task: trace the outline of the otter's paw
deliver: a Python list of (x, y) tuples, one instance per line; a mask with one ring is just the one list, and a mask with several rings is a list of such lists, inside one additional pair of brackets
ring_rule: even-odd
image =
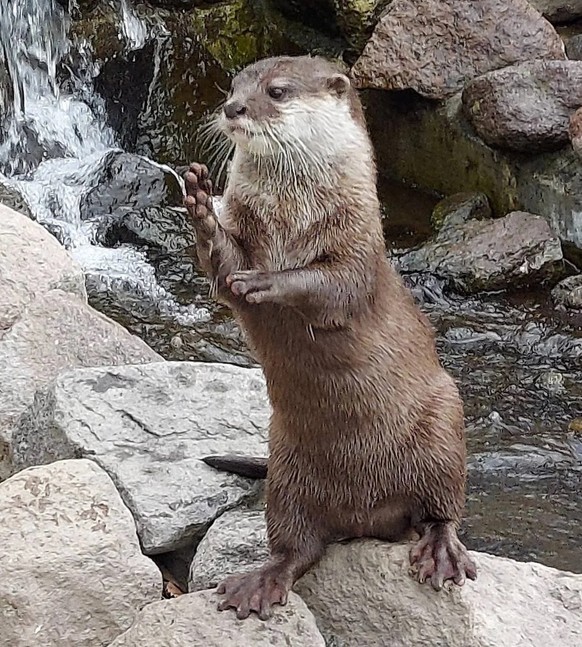
[(212, 183), (208, 176), (208, 170), (206, 166), (195, 163), (191, 165), (189, 170), (184, 177), (186, 192), (184, 203), (199, 235), (206, 237), (210, 236), (214, 233), (216, 222), (213, 209), (212, 196)]
[(273, 567), (265, 567), (250, 573), (230, 576), (218, 586), (217, 592), (226, 596), (219, 603), (218, 608), (220, 612), (230, 608), (236, 609), (237, 619), (246, 619), (252, 611), (257, 614), (261, 620), (268, 620), (272, 613), (272, 608), (274, 604), (286, 605), (289, 587), (287, 580), (281, 573), (280, 569)]
[(235, 296), (244, 296), (247, 302), (256, 304), (275, 300), (278, 293), (276, 289), (274, 273), (255, 270), (250, 270), (246, 271), (240, 271), (227, 276), (226, 281), (227, 285)]
[(429, 579), (434, 590), (440, 590), (446, 581), (450, 580), (461, 587), (467, 578), (475, 580), (477, 576), (477, 571), (475, 563), (469, 555), (467, 550), (458, 538), (454, 526), (446, 523), (427, 524), (425, 533), (410, 553), (410, 561), (416, 578), (421, 584)]

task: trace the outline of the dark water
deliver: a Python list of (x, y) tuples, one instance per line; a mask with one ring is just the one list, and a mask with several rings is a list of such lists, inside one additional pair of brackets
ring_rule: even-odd
[[(148, 52), (144, 28), (133, 13), (123, 21), (127, 43), (126, 68), (118, 60), (103, 68), (95, 83), (97, 89), (115, 88), (115, 98), (98, 96), (79, 73), (63, 81), (73, 95), (58, 91), (58, 61), (69, 52), (60, 20), (62, 9), (52, 0), (26, 0), (30, 26), (9, 63), (15, 88), (26, 100), (5, 127), (3, 179), (35, 203), (35, 217), (60, 238), (85, 269), (92, 304), (137, 333), (168, 359), (223, 361), (251, 365), (244, 341), (228, 310), (208, 300), (208, 284), (197, 270), (191, 249), (180, 247), (166, 249), (128, 231), (121, 212), (137, 193), (152, 196), (153, 176), (161, 171), (155, 160), (135, 156), (123, 167), (128, 175), (127, 186), (111, 190), (111, 169), (120, 161), (119, 150), (148, 152), (135, 126), (122, 81), (130, 73), (139, 81), (137, 61), (159, 56), (159, 70), (167, 64), (162, 51)], [(464, 298), (444, 293), (437, 280), (405, 277), (438, 332), (438, 345), (443, 362), (458, 381), (465, 402), (469, 456), (468, 508), (463, 532), (470, 547), (524, 560), (532, 560), (582, 573), (582, 320), (554, 311), (546, 291)], [(170, 126), (162, 125), (155, 110), (147, 114), (145, 131), (153, 133), (151, 140), (169, 140), (161, 158), (170, 166), (184, 163), (181, 138), (187, 125), (193, 127), (193, 104), (212, 110), (220, 99), (215, 80), (205, 84), (205, 65), (187, 66), (179, 56), (191, 56), (191, 43), (181, 40), (178, 47), (165, 52), (172, 60), (173, 114), (165, 115)], [(388, 250), (398, 251), (421, 243), (431, 234), (429, 215), (438, 198), (380, 177), (379, 190), (385, 213), (385, 231)], [(114, 197), (99, 217), (86, 218), (82, 208), (94, 191)], [(16, 10), (0, 15), (0, 31), (7, 39), (13, 22), (23, 20)], [(168, 191), (163, 216), (171, 224), (176, 195)], [(184, 67), (198, 75), (184, 86)], [(146, 205), (138, 214), (149, 217), (156, 205)], [(30, 155), (30, 141), (36, 142), (37, 159)], [(195, 101), (184, 89), (196, 87)], [(111, 231), (126, 231), (113, 241)], [(183, 92), (184, 110), (176, 109)], [(166, 178), (175, 175), (166, 167)]]

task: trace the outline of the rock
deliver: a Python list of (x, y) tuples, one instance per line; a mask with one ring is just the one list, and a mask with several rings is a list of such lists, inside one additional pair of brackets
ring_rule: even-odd
[(334, 0), (335, 17), (339, 31), (346, 39), (350, 45), (360, 53), (371, 35), (376, 24), (384, 8), (389, 4), (391, 0)]
[(488, 198), (485, 194), (477, 192), (463, 192), (448, 196), (435, 205), (431, 215), (431, 225), (437, 231), (441, 230), (446, 227), (454, 227), (462, 224), (470, 220), (481, 220), (490, 218), (492, 214)]
[(535, 283), (558, 275), (563, 268), (563, 259), (560, 241), (553, 235), (547, 222), (541, 217), (522, 212), (513, 212), (503, 218), (485, 221), (473, 220), (455, 227), (447, 227), (437, 234), (435, 238), (419, 249), (412, 251), (399, 258), (401, 270), (407, 272), (429, 272), (447, 280), (455, 289), (469, 293), (485, 290), (497, 290)]
[(352, 75), (359, 87), (392, 90), (412, 89), (424, 96), (434, 99), (443, 99), (459, 91), (466, 82), (489, 71), (532, 59), (565, 59), (563, 42), (550, 24), (539, 15), (526, 0), (471, 0), (430, 0), (420, 3), (413, 0), (394, 0), (383, 14), (363, 52), (352, 69)]
[(556, 304), (572, 309), (582, 310), (582, 274), (578, 274), (567, 278), (563, 280), (554, 287), (551, 294), (553, 299)]
[(529, 0), (530, 4), (534, 7), (554, 24), (572, 21), (582, 17), (582, 0)]
[(60, 646), (95, 647), (108, 644), (131, 625), (142, 606), (161, 598), (162, 578), (155, 564), (141, 553), (133, 520), (109, 476), (91, 460), (70, 460), (28, 469), (0, 484), (0, 571), (3, 575), (0, 579), (0, 647)]
[(263, 376), (259, 369), (245, 369), (227, 365), (178, 362), (163, 362), (140, 366), (131, 366), (72, 371), (60, 376), (47, 394), (40, 394), (21, 421), (15, 437), (14, 461), (18, 468), (71, 457), (89, 457), (95, 460), (110, 474), (134, 516), (144, 551), (148, 554), (167, 552), (183, 547), (200, 537), (213, 520), (223, 512), (258, 493), (260, 483), (212, 469), (199, 459), (204, 456), (219, 453), (266, 454), (266, 433), (270, 412)]
[[(22, 413), (32, 404), (36, 392), (43, 389), (61, 372), (67, 369), (80, 366), (112, 365), (119, 363), (140, 363), (162, 359), (142, 341), (128, 332), (75, 297), (60, 290), (49, 291), (35, 299), (21, 314), (19, 318), (0, 340), (0, 382), (2, 386), (2, 397), (0, 401), (0, 480), (11, 474), (11, 440), (13, 429)], [(21, 270), (25, 275), (27, 265), (21, 264)]]
[(15, 187), (11, 185), (10, 181), (4, 178), (0, 174), (0, 204), (13, 210), (24, 216), (32, 219), (32, 213), (25, 199)]
[(291, 594), (287, 605), (277, 609), (271, 621), (263, 622), (253, 616), (242, 622), (237, 620), (234, 613), (216, 611), (217, 599), (211, 590), (184, 595), (172, 600), (151, 604), (144, 608), (131, 628), (111, 644), (110, 647), (190, 647), (196, 645), (208, 647), (298, 647), (325, 647), (325, 642), (318, 630), (312, 614), (298, 596)]
[(460, 96), (456, 95), (440, 105), (417, 96), (380, 92), (366, 93), (366, 114), (377, 154), (378, 164), (388, 178), (397, 179), (410, 185), (447, 195), (467, 191), (481, 191), (489, 197), (495, 215), (500, 216), (516, 210), (539, 214), (549, 222), (554, 233), (562, 239), (582, 248), (582, 176), (579, 156), (568, 147), (559, 151), (533, 155), (518, 155), (490, 147), (476, 134), (462, 114)]
[[(463, 587), (435, 592), (428, 586), (421, 586), (409, 576), (408, 545), (366, 540), (328, 546), (322, 561), (296, 583), (294, 588), (314, 614), (319, 628), (330, 645), (386, 647), (386, 637), (390, 635), (390, 647), (423, 647), (430, 645), (449, 647), (545, 647), (549, 635), (562, 647), (578, 647), (582, 635), (582, 577), (534, 563), (522, 563), (481, 553), (472, 553), (478, 564), (477, 582), (467, 582)], [(242, 521), (239, 513), (230, 512), (221, 520), (220, 531), (210, 528), (208, 535), (212, 538), (198, 549), (204, 549), (204, 558), (198, 561), (197, 585), (210, 585), (235, 570), (243, 563), (250, 563), (244, 555), (260, 554), (266, 549), (263, 541), (265, 522), (253, 512), (247, 512), (247, 522)], [(233, 553), (235, 528), (246, 528), (239, 541), (242, 557)], [(229, 530), (227, 517), (231, 517), (233, 525)]]
[(59, 289), (77, 296), (85, 302), (86, 296), (83, 273), (80, 267), (61, 246), (56, 239), (42, 227), (25, 216), (0, 204), (0, 293), (2, 297), (2, 307), (0, 311), (0, 341), (5, 331), (13, 325), (32, 301), (53, 289)]
[(568, 134), (573, 149), (580, 159), (582, 156), (582, 108), (580, 108), (570, 117), (568, 130)]
[(490, 72), (469, 82), (464, 89), (462, 99), (465, 112), (480, 137), (489, 145), (519, 152), (537, 152), (557, 149), (567, 144), (570, 115), (582, 104), (582, 61), (530, 61), (521, 64)]
[(226, 575), (250, 570), (263, 564), (269, 556), (264, 510), (251, 510), (237, 509), (226, 512), (212, 524), (198, 546), (191, 564), (187, 590), (192, 592), (216, 587)]
[(582, 34), (577, 34), (565, 39), (565, 44), (566, 52), (568, 59), (573, 60), (582, 60)]

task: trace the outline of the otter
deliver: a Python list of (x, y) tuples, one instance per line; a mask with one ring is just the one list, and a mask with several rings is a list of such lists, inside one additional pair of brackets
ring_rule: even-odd
[(428, 580), (437, 591), (447, 580), (462, 586), (466, 578), (476, 579), (476, 566), (456, 534), (465, 500), (466, 456), (463, 407), (457, 387), (438, 359), (432, 327), (418, 308), (387, 256), (376, 187), (375, 159), (358, 94), (342, 71), (324, 57), (271, 57), (248, 66), (236, 76), (218, 119), (219, 126), (236, 145), (219, 217), (213, 210), (212, 185), (206, 166), (193, 163), (185, 176), (185, 206), (196, 229), (198, 262), (209, 277), (215, 297), (231, 307), (264, 371), (272, 412), (269, 433), (268, 471), (260, 460), (208, 457), (207, 462), (253, 476), (266, 476), (266, 516), (271, 560), (254, 572), (232, 575), (219, 585), (219, 610), (234, 608), (240, 620), (255, 612), (262, 620), (270, 617), (274, 604), (285, 604), (292, 584), (319, 560), (328, 542), (365, 537), (396, 541), (415, 531), (421, 536), (410, 552), (411, 571), (421, 583)]

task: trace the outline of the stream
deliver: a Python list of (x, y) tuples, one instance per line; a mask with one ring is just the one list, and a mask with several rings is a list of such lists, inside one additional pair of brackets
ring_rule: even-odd
[[(69, 40), (70, 19), (65, 8), (55, 0), (0, 2), (0, 36), (5, 47), (0, 55), (0, 196), (25, 210), (59, 239), (84, 269), (91, 304), (136, 333), (167, 359), (235, 362), (245, 366), (253, 365), (239, 330), (226, 309), (207, 300), (207, 284), (196, 268), (181, 206), (181, 159), (152, 160), (126, 141), (114, 124), (106, 100), (95, 89), (100, 70), (86, 44)], [(469, 453), (468, 500), (462, 535), (471, 548), (523, 560), (531, 560), (582, 573), (582, 320), (555, 310), (545, 289), (465, 298), (445, 291), (436, 279), (412, 277), (405, 278), (438, 332), (438, 347), (444, 364), (459, 382), (465, 404)], [(382, 178), (378, 187), (385, 210), (387, 247), (398, 251), (418, 244), (430, 235), (429, 214), (439, 198)], [(151, 26), (144, 23), (127, 0), (118, 0), (118, 27), (126, 52), (138, 52), (145, 46)], [(196, 120), (216, 104), (216, 88), (212, 87)]]

